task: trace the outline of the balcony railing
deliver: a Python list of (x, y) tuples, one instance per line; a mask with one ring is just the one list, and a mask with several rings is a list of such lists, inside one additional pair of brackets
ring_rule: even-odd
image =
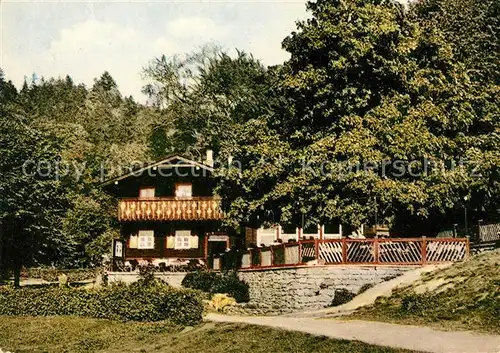
[[(469, 238), (423, 238), (365, 239), (351, 239), (307, 240), (251, 249), (243, 252), (241, 262), (241, 269), (249, 269), (268, 268), (288, 266), (304, 266), (311, 263), (327, 265), (408, 265), (416, 265), (435, 264), (461, 261), (467, 258), (470, 252)], [(212, 267), (217, 270), (221, 263), (219, 262)]]
[(222, 219), (223, 215), (220, 205), (220, 199), (216, 197), (193, 197), (187, 198), (165, 197), (158, 197), (156, 198), (135, 198), (121, 199), (119, 202), (118, 215), (118, 219), (122, 221), (159, 220), (217, 220)]

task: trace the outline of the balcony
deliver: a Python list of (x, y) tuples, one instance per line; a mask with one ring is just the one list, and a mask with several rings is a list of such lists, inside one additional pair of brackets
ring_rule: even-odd
[(119, 200), (118, 217), (119, 221), (143, 221), (150, 220), (157, 221), (180, 220), (218, 220), (222, 219), (223, 215), (220, 205), (220, 198), (212, 197), (193, 197), (187, 198), (165, 197), (157, 197), (155, 198), (133, 198), (123, 199)]

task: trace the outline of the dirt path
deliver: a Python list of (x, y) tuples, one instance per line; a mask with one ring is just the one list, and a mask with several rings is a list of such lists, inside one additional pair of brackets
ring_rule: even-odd
[(293, 331), (298, 331), (339, 339), (356, 340), (376, 345), (439, 353), (500, 353), (500, 336), (479, 334), (470, 332), (449, 332), (439, 331), (426, 327), (408, 326), (384, 323), (360, 321), (343, 321), (327, 319), (317, 319), (303, 317), (299, 318), (279, 316), (258, 317), (244, 316), (232, 316), (216, 314), (208, 314), (204, 319), (216, 322), (225, 322), (242, 323), (273, 327)]

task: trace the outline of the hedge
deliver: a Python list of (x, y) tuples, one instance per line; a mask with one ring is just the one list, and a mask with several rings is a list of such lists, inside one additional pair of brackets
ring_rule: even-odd
[(102, 274), (105, 270), (102, 268), (72, 269), (64, 269), (42, 268), (24, 268), (21, 273), (21, 277), (26, 278), (33, 278), (42, 279), (49, 282), (57, 282), (58, 278), (61, 274), (65, 274), (68, 278), (68, 282), (75, 282), (88, 280), (96, 278), (98, 274)]
[(183, 278), (182, 285), (185, 287), (199, 290), (213, 294), (218, 293), (225, 293), (232, 297), (238, 302), (247, 302), (250, 300), (249, 293), (249, 287), (247, 283), (238, 278), (236, 272), (218, 273), (207, 271), (190, 272)]
[(129, 321), (151, 321), (168, 320), (174, 323), (184, 325), (193, 325), (201, 322), (203, 306), (198, 294), (194, 291), (185, 289), (176, 289), (164, 284), (155, 283), (151, 285), (143, 285), (133, 284), (129, 286), (123, 285), (115, 285), (92, 290), (82, 289), (61, 288), (53, 289), (0, 289), (0, 315), (37, 316), (71, 315), (95, 318), (102, 318)]

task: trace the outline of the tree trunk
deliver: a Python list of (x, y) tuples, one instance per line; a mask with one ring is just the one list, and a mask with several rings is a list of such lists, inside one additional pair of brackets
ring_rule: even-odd
[(2, 258), (3, 252), (3, 238), (4, 240), (3, 233), (4, 229), (3, 228), (3, 223), (1, 219), (0, 221), (0, 286), (4, 284), (4, 277), (5, 267), (3, 264), (3, 256)]
[(20, 288), (20, 281), (21, 269), (21, 265), (16, 263), (14, 267), (14, 287), (16, 288)]

